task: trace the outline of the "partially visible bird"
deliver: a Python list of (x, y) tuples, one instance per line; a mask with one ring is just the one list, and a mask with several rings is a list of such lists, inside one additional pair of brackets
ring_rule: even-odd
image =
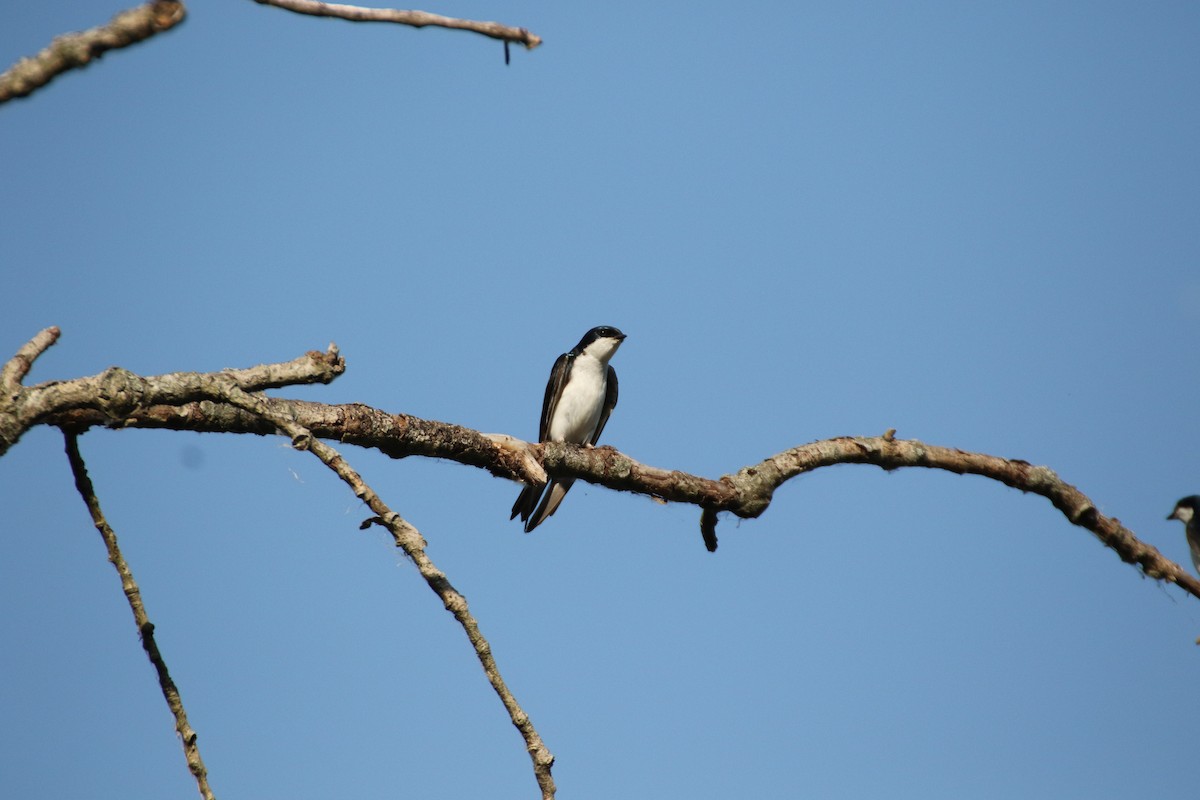
[(1186, 536), (1189, 546), (1194, 567), (1200, 575), (1200, 516), (1196, 515), (1200, 507), (1200, 495), (1193, 495), (1179, 499), (1173, 511), (1167, 518), (1168, 520), (1175, 519), (1182, 521), (1185, 525)]
[[(539, 432), (539, 442), (564, 442), (592, 446), (596, 444), (618, 399), (618, 383), (615, 371), (608, 362), (626, 337), (619, 329), (609, 326), (598, 326), (588, 331), (574, 348), (558, 357), (553, 366), (545, 392)], [(543, 487), (526, 485), (514, 504), (510, 519), (519, 515), (529, 533), (554, 513), (574, 482), (574, 478), (553, 478)]]

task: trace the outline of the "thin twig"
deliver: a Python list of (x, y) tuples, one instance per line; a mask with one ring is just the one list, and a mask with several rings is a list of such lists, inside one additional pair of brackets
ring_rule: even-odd
[(145, 4), (119, 13), (108, 23), (80, 33), (65, 34), (54, 39), (50, 45), (35, 56), (21, 59), (0, 76), (0, 104), (15, 98), (27, 96), (66, 71), (83, 67), (110, 50), (126, 47), (174, 27), (185, 19), (186, 10), (181, 0), (153, 0)]
[(131, 571), (119, 548), (116, 535), (106, 520), (79, 450), (76, 434), (64, 431), (66, 450), (77, 488), (88, 509), (94, 524), (104, 540), (110, 561), (114, 566), (121, 580), (123, 590), (131, 609), (145, 650), (157, 673), (162, 693), (175, 720), (175, 727), (180, 737), (188, 766), (194, 777), (201, 795), (206, 800), (215, 800), (208, 783), (207, 772), (199, 752), (196, 733), (190, 725), (177, 687), (170, 675), (154, 636), (154, 626), (149, 619)]
[(316, 0), (254, 0), (260, 4), (273, 6), (296, 13), (314, 16), (331, 17), (358, 22), (383, 22), (399, 24), (417, 28), (431, 26), (470, 31), (495, 39), (520, 44), (531, 50), (542, 44), (542, 39), (524, 28), (514, 27), (495, 22), (481, 21), (454, 18), (417, 10), (380, 9), (341, 4), (320, 2)]
[(376, 516), (364, 523), (364, 527), (372, 523), (380, 524), (391, 532), (395, 542), (415, 564), (420, 574), (465, 631), (489, 682), (501, 700), (512, 721), (524, 740), (533, 764), (533, 770), (544, 800), (553, 800), (556, 790), (551, 771), (555, 759), (541, 738), (529, 717), (508, 688), (493, 657), (490, 644), (483, 635), (476, 620), (470, 612), (466, 598), (450, 583), (446, 575), (432, 561), (425, 552), (426, 542), (417, 529), (388, 507), (336, 450), (315, 437), (305, 428), (275, 409), (275, 401), (262, 395), (247, 393), (231, 382), (221, 387), (221, 399), (269, 421), (292, 440), (293, 447), (311, 452), (339, 476)]

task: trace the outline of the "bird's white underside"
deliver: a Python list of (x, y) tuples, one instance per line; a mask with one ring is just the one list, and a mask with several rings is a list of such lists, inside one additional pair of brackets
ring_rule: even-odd
[(569, 380), (563, 390), (549, 425), (548, 436), (550, 441), (582, 444), (589, 440), (600, 418), (606, 391), (607, 364), (585, 352), (575, 359)]

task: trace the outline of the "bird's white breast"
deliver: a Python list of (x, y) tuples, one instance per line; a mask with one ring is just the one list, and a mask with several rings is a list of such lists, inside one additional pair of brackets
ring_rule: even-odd
[(559, 399), (549, 426), (548, 434), (551, 441), (568, 442), (579, 444), (585, 443), (591, 436), (599, 421), (606, 393), (607, 365), (586, 354), (581, 354), (574, 361), (569, 379)]

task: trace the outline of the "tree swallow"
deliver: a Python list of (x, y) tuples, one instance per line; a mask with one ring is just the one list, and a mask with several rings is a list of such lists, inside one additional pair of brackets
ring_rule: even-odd
[[(567, 442), (591, 447), (596, 444), (618, 399), (618, 383), (615, 371), (608, 363), (626, 336), (615, 327), (601, 326), (590, 329), (572, 350), (559, 356), (553, 366), (545, 392), (539, 432), (539, 442)], [(573, 484), (575, 478), (556, 478), (549, 481), (545, 487), (526, 485), (513, 505), (510, 520), (520, 514), (526, 533), (530, 532), (554, 513)]]
[(1179, 499), (1173, 511), (1166, 519), (1178, 519), (1185, 524), (1186, 537), (1190, 548), (1193, 565), (1199, 575), (1200, 573), (1200, 518), (1196, 513), (1200, 506), (1200, 495), (1193, 495)]

